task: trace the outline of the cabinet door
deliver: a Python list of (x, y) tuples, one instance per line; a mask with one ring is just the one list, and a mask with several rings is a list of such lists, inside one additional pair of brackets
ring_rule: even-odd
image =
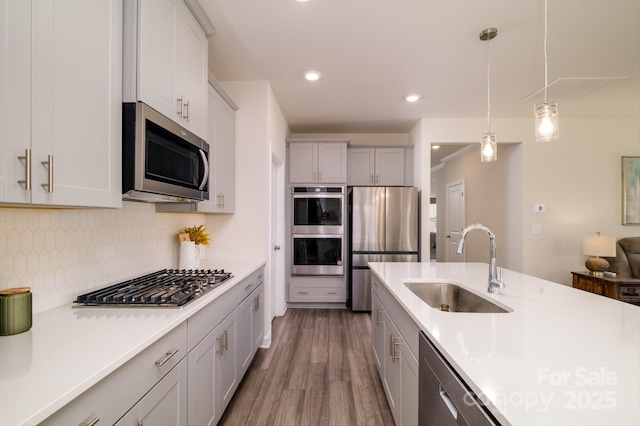
[(138, 426), (144, 424), (145, 426), (180, 425), (187, 426), (187, 389), (188, 371), (187, 361), (185, 358), (175, 367), (142, 398), (124, 417), (124, 426)]
[(177, 55), (180, 69), (179, 74), (180, 80), (178, 86), (177, 98), (182, 97), (183, 101), (181, 125), (206, 140), (207, 116), (207, 74), (208, 42), (204, 32), (187, 6), (181, 1), (181, 19), (179, 42), (179, 51)]
[(400, 415), (401, 411), (401, 371), (399, 359), (399, 353), (398, 349), (401, 344), (401, 336), (391, 318), (387, 316), (384, 319), (385, 336), (384, 366), (383, 382), (390, 408), (392, 412), (394, 419), (397, 424), (402, 424)]
[(219, 419), (229, 403), (237, 387), (238, 383), (236, 363), (237, 363), (236, 340), (236, 332), (237, 328), (236, 319), (236, 311), (234, 311), (214, 329), (218, 349), (216, 355), (215, 367), (216, 381), (216, 414)]
[(253, 351), (253, 341), (251, 328), (252, 324), (253, 297), (250, 295), (242, 301), (237, 310), (237, 370), (237, 377), (241, 378), (247, 370), (252, 359)]
[(349, 148), (347, 151), (348, 165), (347, 167), (348, 185), (360, 186), (373, 185), (375, 176), (375, 150), (372, 148)]
[(253, 356), (262, 343), (264, 332), (264, 310), (263, 306), (264, 298), (264, 287), (261, 283), (258, 288), (253, 293), (252, 324), (251, 328), (252, 332), (253, 348)]
[(318, 147), (318, 143), (291, 143), (289, 149), (289, 157), (290, 179), (290, 183), (313, 183), (317, 181), (317, 167)]
[(318, 143), (317, 152), (317, 181), (324, 183), (347, 183), (347, 149), (345, 143)]
[[(234, 180), (235, 136), (235, 111), (216, 93), (215, 110), (216, 123), (214, 143), (216, 148), (214, 149), (215, 155), (215, 197), (218, 201), (218, 207), (217, 211), (223, 213), (234, 213), (234, 191), (235, 187)], [(214, 199), (213, 192), (209, 196)]]
[(375, 292), (372, 292), (371, 329), (372, 347), (373, 357), (377, 367), (380, 377), (384, 377), (385, 333), (384, 323), (385, 325), (386, 312)]
[(404, 148), (377, 148), (375, 156), (375, 184), (382, 186), (400, 186), (404, 185), (405, 172), (404, 167), (405, 157)]
[(216, 341), (214, 332), (212, 331), (188, 354), (188, 392), (189, 396), (188, 401), (188, 415), (189, 423), (195, 425), (215, 425), (219, 419), (216, 415), (215, 380), (215, 371), (214, 367), (216, 354)]
[(183, 0), (139, 0), (138, 23), (138, 100), (142, 101), (167, 117), (175, 121), (179, 120), (177, 95), (180, 69), (177, 56), (178, 49), (180, 17)]
[(419, 384), (419, 380), (418, 376), (419, 368), (418, 361), (411, 352), (405, 341), (401, 339), (398, 349), (398, 362), (400, 366), (401, 374), (401, 381), (400, 414), (401, 424), (406, 425), (418, 425), (419, 400), (418, 396)]
[(0, 58), (0, 202), (21, 203), (31, 203), (31, 192), (26, 189), (25, 184), (19, 184), (18, 180), (25, 180), (27, 165), (25, 160), (18, 159), (19, 156), (25, 156), (25, 152), (31, 148), (31, 83), (30, 79), (31, 71), (31, 1), (1, 0), (0, 5)]

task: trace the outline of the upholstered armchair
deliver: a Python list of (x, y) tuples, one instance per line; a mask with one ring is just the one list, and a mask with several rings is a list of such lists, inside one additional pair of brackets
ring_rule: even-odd
[(606, 258), (610, 265), (609, 270), (616, 273), (617, 278), (628, 278), (640, 280), (640, 237), (626, 237), (617, 241), (616, 246), (616, 257)]

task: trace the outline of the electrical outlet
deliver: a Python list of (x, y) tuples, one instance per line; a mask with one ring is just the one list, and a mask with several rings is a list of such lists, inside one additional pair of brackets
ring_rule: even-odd
[(533, 235), (540, 235), (543, 233), (542, 230), (542, 225), (532, 225), (531, 231)]

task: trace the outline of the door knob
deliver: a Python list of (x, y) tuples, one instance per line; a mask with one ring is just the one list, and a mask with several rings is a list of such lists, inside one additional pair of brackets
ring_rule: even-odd
[(446, 238), (449, 239), (452, 237), (450, 235), (446, 235)]
[(281, 247), (279, 245), (275, 245), (274, 248), (274, 250), (280, 250)]

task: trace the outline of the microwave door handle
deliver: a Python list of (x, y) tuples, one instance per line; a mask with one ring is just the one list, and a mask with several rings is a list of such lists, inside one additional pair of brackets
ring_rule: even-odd
[(209, 175), (209, 163), (205, 153), (202, 149), (199, 149), (199, 152), (202, 158), (202, 159), (204, 166), (204, 174), (203, 179), (199, 187), (199, 190), (203, 190), (203, 189), (208, 181)]

